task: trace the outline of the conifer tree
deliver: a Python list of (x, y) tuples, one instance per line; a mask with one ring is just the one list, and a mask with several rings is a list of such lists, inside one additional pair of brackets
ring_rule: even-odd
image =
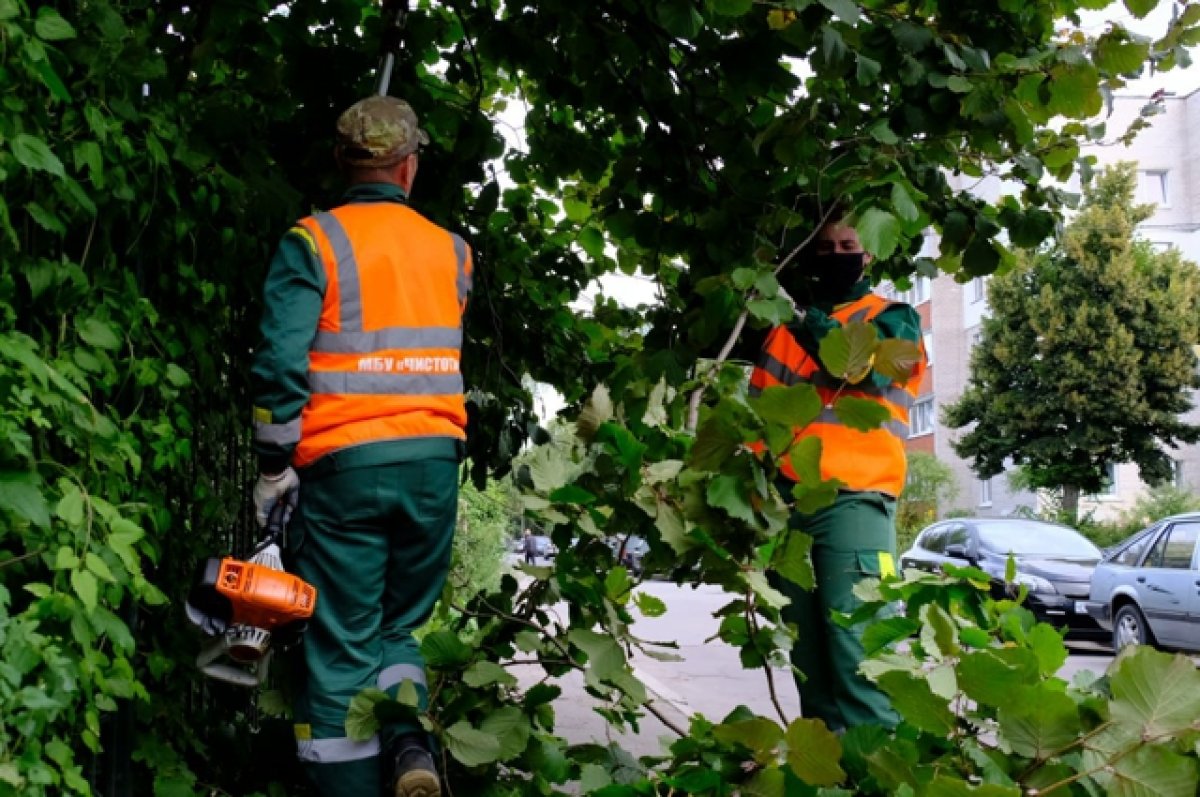
[(1193, 392), (1200, 384), (1193, 345), (1198, 342), (1200, 273), (1174, 250), (1160, 251), (1135, 236), (1135, 226), (1152, 215), (1153, 205), (1134, 205), (1135, 166), (1126, 162), (1104, 171), (1086, 191), (1080, 212), (1067, 226), (1059, 245), (1023, 255), (1015, 269), (993, 279), (988, 292), (992, 315), (984, 321), (982, 339), (972, 354), (968, 387), (959, 400), (945, 410), (945, 423), (954, 428), (969, 427), (953, 446), (982, 479), (1004, 472), (1007, 460), (1024, 468), (1032, 487), (1061, 490), (1064, 511), (1074, 516), (1080, 495), (1102, 490), (1109, 464), (1136, 462), (1143, 480), (1155, 486), (1171, 475), (1170, 447), (1200, 440), (1200, 428), (1181, 419), (1193, 404)]

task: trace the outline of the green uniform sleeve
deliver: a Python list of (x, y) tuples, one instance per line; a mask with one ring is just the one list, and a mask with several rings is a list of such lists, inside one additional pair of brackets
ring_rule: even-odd
[(279, 472), (288, 466), (299, 437), (300, 415), (310, 396), (308, 381), (309, 352), (317, 331), (326, 285), (325, 274), (311, 237), (303, 227), (294, 227), (283, 238), (269, 268), (264, 291), (264, 308), (261, 326), (261, 341), (254, 355), (251, 371), (255, 428), (254, 448), (261, 472)]
[[(918, 343), (922, 340), (920, 317), (914, 308), (906, 304), (894, 303), (889, 306), (873, 320), (882, 339), (900, 339)], [(819, 362), (819, 343), (831, 330), (841, 327), (841, 323), (818, 308), (809, 307), (802, 321), (789, 324), (789, 330), (806, 352)], [(871, 376), (872, 382), (881, 389), (891, 384), (891, 379), (874, 371)]]

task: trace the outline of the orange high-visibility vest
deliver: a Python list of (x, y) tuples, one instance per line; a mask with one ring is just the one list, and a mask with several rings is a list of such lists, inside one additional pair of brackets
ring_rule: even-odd
[[(784, 325), (771, 330), (750, 380), (750, 395), (758, 395), (764, 388), (780, 385), (787, 386), (807, 382), (815, 386), (825, 406), (819, 417), (807, 427), (796, 429), (795, 438), (816, 437), (822, 441), (821, 469), (822, 479), (839, 479), (850, 491), (876, 491), (897, 497), (904, 486), (907, 466), (904, 445), (909, 433), (909, 410), (917, 396), (926, 365), (923, 355), (906, 384), (893, 383), (881, 390), (869, 378), (856, 385), (844, 384), (821, 370), (820, 364), (804, 350)], [(832, 408), (835, 395), (871, 400), (889, 409), (891, 419), (879, 428), (864, 432), (842, 425)], [(844, 324), (853, 321), (872, 321), (892, 303), (872, 293), (859, 299), (836, 308), (831, 317)], [(786, 456), (781, 463), (781, 471), (794, 481), (800, 481)], [(763, 450), (761, 442), (752, 448)]]
[(294, 464), (301, 468), (334, 451), (361, 444), (394, 439), (440, 437), (465, 439), (466, 414), (461, 371), (462, 317), (471, 285), (472, 266), (469, 248), (461, 238), (440, 228), (406, 206), (391, 202), (349, 204), (299, 221), (314, 241), (328, 281), (318, 327), (309, 355), (310, 398), (302, 413)]

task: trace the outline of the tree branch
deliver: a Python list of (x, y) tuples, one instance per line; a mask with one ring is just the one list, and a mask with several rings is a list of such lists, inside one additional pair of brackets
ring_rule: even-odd
[[(819, 224), (815, 226), (811, 233), (786, 256), (775, 269), (773, 273), (777, 275), (797, 257), (799, 253), (809, 245), (819, 231), (830, 219), (838, 203), (832, 203), (824, 212)], [(717, 366), (726, 360), (740, 336), (748, 319), (749, 311), (748, 307), (740, 313), (731, 333), (714, 361)], [(694, 390), (689, 399), (688, 411), (685, 429), (690, 432), (694, 432), (698, 423), (699, 408), (706, 385), (702, 385)], [(757, 297), (757, 290), (752, 290), (746, 297), (747, 303)]]

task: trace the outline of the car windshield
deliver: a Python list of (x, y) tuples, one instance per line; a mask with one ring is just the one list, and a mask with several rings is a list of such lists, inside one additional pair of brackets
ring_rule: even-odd
[(1010, 553), (1025, 556), (1088, 558), (1100, 559), (1102, 553), (1096, 546), (1076, 532), (1068, 528), (1045, 524), (1013, 522), (983, 523), (977, 527), (982, 546), (990, 551), (1002, 554)]

